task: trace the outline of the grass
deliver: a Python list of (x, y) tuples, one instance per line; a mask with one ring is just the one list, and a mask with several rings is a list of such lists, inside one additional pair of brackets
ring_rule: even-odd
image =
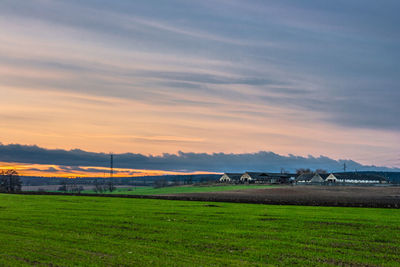
[[(107, 191), (103, 193), (108, 194), (121, 194), (144, 195), (156, 195), (169, 194), (190, 193), (213, 192), (219, 192), (226, 191), (239, 190), (260, 188), (269, 188), (277, 186), (265, 185), (201, 185), (195, 185), (193, 186), (175, 186), (159, 188), (148, 187), (144, 187), (118, 188), (111, 193)], [(92, 190), (86, 190), (81, 193), (96, 193)]]
[(313, 207), (200, 202), (69, 196), (50, 196), (10, 195), (0, 194), (0, 266), (48, 265), (57, 266), (217, 266), (261, 266), (266, 265), (289, 266), (293, 265), (310, 266), (352, 265), (357, 266), (397, 266), (400, 261), (400, 210), (388, 209)]

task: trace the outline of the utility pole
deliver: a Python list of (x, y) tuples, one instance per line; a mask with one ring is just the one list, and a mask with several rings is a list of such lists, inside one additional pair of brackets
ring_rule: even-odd
[(343, 168), (344, 172), (346, 172), (346, 167), (347, 169), (346, 163), (344, 161)]
[(110, 157), (110, 178), (113, 178), (113, 155), (111, 152)]

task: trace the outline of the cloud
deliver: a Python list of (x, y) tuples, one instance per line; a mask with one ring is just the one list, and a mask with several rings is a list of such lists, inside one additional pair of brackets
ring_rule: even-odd
[(30, 168), (24, 169), (27, 171), (41, 172), (46, 173), (55, 173), (60, 172), (60, 170), (53, 167), (49, 167), (47, 168), (40, 168), (42, 169), (36, 168)]
[[(314, 157), (312, 156), (304, 157), (292, 155), (285, 156), (270, 152), (261, 151), (256, 153), (236, 154), (215, 153), (211, 154), (203, 153), (190, 153), (180, 152), (177, 154), (165, 154), (157, 156), (128, 153), (114, 155), (114, 167), (120, 168), (156, 170), (187, 172), (201, 171), (210, 172), (233, 172), (256, 171), (266, 171), (279, 172), (282, 168), (288, 171), (294, 171), (299, 168), (325, 169), (328, 171), (341, 171), (345, 162), (347, 166), (347, 170), (371, 170), (400, 171), (400, 169), (392, 169), (383, 167), (369, 166), (362, 165), (352, 160), (335, 160), (324, 156)], [(79, 166), (109, 167), (110, 155), (105, 153), (96, 153), (83, 151), (78, 149), (72, 150), (46, 149), (36, 146), (32, 146), (13, 144), (8, 145), (0, 145), (0, 161), (35, 164), (46, 164), (59, 165), (60, 170), (52, 168), (44, 171), (66, 171), (104, 172), (104, 169), (90, 168), (83, 168)]]

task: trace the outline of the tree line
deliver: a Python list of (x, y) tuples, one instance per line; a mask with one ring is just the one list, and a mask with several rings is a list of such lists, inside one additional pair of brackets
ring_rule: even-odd
[(296, 170), (296, 175), (298, 176), (302, 174), (326, 174), (327, 172), (326, 170), (322, 169), (317, 169), (314, 171), (310, 170), (312, 169), (306, 168), (308, 169), (302, 168)]
[(13, 193), (22, 191), (21, 190), (22, 184), (19, 175), (17, 171), (13, 170), (4, 170), (0, 172), (0, 192)]

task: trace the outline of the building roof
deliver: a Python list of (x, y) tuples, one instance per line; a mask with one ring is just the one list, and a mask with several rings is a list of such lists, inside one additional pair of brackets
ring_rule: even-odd
[[(337, 179), (346, 180), (353, 180), (384, 181), (388, 182), (387, 181), (389, 180), (384, 177), (379, 175), (369, 174), (350, 172), (346, 173), (333, 173), (333, 174)], [(315, 181), (318, 180), (314, 178), (316, 174), (312, 173), (305, 173), (297, 177), (296, 182), (302, 181), (307, 182), (311, 181), (311, 180)], [(319, 174), (323, 180), (326, 180), (327, 178), (330, 174)]]
[[(296, 181), (307, 181), (307, 182), (312, 180), (317, 174), (315, 173), (304, 173), (297, 177)], [(330, 175), (328, 174), (327, 174), (323, 173), (325, 174), (318, 173), (318, 174), (323, 180), (327, 180), (325, 179)], [(315, 182), (315, 179), (314, 180)]]
[(311, 182), (316, 182), (318, 183), (323, 182), (326, 180), (319, 174), (317, 173), (316, 172), (310, 181)]
[(326, 173), (318, 173), (325, 181), (326, 179), (330, 174)]
[(278, 178), (283, 177), (287, 178), (295, 176), (295, 174), (279, 173), (261, 172), (245, 172), (245, 174), (247, 174), (253, 178), (253, 179), (258, 178), (274, 177)]
[(296, 181), (309, 181), (313, 178), (315, 174), (313, 173), (304, 173), (302, 174), (296, 178)]
[(259, 172), (246, 172), (243, 174), (247, 174), (253, 178), (259, 177), (262, 176), (267, 176), (267, 173)]

